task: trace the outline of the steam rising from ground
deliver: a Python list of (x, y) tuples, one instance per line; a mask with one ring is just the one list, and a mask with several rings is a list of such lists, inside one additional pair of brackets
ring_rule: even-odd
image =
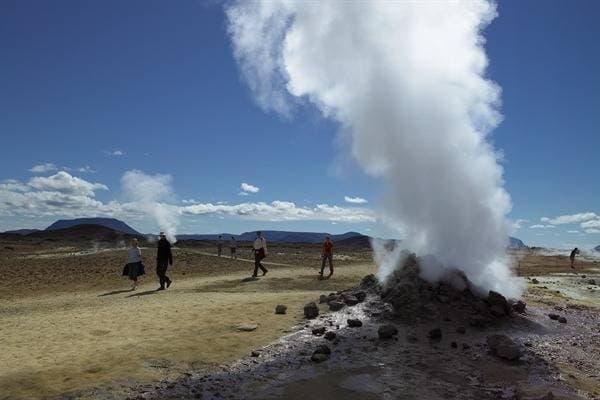
[(122, 188), (125, 196), (145, 213), (151, 215), (157, 223), (161, 231), (164, 231), (169, 241), (176, 242), (176, 232), (179, 221), (179, 211), (177, 207), (164, 203), (173, 196), (173, 190), (171, 184), (172, 179), (170, 175), (149, 175), (137, 170), (132, 170), (126, 172), (121, 179)]
[[(484, 76), (487, 64), (482, 31), (496, 16), (495, 5), (485, 0), (460, 1), (344, 2), (275, 1), (263, 2), (243, 0), (231, 3), (226, 9), (234, 52), (243, 76), (263, 109), (290, 115), (295, 102), (307, 99), (322, 111), (323, 115), (339, 122), (342, 134), (349, 139), (353, 156), (367, 173), (380, 177), (387, 183), (381, 210), (385, 224), (398, 228), (408, 247), (420, 254), (432, 253), (439, 261), (425, 266), (424, 276), (432, 280), (442, 277), (447, 269), (458, 268), (483, 289), (494, 289), (513, 296), (519, 295), (520, 289), (511, 276), (505, 255), (509, 227), (505, 218), (511, 207), (510, 198), (503, 188), (502, 170), (497, 155), (485, 136), (502, 120), (498, 110), (500, 88)], [(399, 261), (393, 254), (387, 256), (383, 274), (390, 273)]]

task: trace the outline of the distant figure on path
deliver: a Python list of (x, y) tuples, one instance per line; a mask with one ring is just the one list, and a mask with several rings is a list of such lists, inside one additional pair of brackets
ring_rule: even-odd
[(326, 237), (326, 238), (323, 244), (322, 251), (322, 263), (320, 272), (320, 276), (323, 277), (324, 268), (327, 260), (329, 261), (329, 267), (330, 271), (327, 279), (332, 276), (334, 271), (332, 259), (333, 255), (333, 243), (330, 238), (331, 237)]
[(131, 242), (131, 247), (128, 251), (127, 256), (127, 263), (125, 268), (127, 275), (133, 282), (132, 290), (135, 290), (137, 287), (138, 276), (143, 275), (145, 272), (141, 260), (141, 251), (138, 246), (138, 240), (134, 238)]
[(169, 288), (172, 282), (166, 274), (168, 266), (173, 264), (173, 261), (171, 249), (171, 245), (167, 239), (164, 232), (160, 232), (160, 240), (158, 241), (157, 254), (157, 273), (160, 283), (160, 287), (156, 290), (165, 290), (165, 282), (166, 284), (166, 288)]
[(230, 250), (232, 259), (236, 259), (237, 257), (236, 251), (237, 249), (237, 244), (236, 240), (234, 236), (231, 236), (229, 243)]
[(217, 245), (217, 249), (218, 257), (221, 257), (222, 253), (223, 242), (222, 235), (220, 235), (218, 236)]
[(575, 258), (580, 252), (578, 248), (577, 247), (573, 249), (570, 255), (571, 267), (573, 269), (575, 269), (574, 262), (575, 262)]
[(266, 240), (262, 236), (262, 234), (259, 230), (256, 234), (256, 238), (253, 244), (253, 247), (255, 259), (255, 266), (254, 270), (253, 277), (257, 277), (259, 267), (263, 271), (263, 276), (267, 274), (268, 270), (261, 264), (262, 259), (266, 257), (267, 253), (267, 249)]

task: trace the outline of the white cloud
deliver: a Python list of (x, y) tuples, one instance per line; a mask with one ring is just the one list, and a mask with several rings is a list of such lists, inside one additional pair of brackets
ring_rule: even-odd
[(598, 215), (592, 212), (584, 212), (582, 213), (572, 214), (568, 215), (564, 215), (553, 218), (543, 217), (539, 220), (543, 223), (554, 225), (578, 223), (600, 218)]
[(93, 197), (96, 190), (108, 190), (107, 186), (103, 184), (89, 182), (77, 177), (75, 177), (64, 171), (61, 171), (49, 177), (35, 177), (29, 180), (29, 186), (38, 190), (63, 193), (67, 194)]
[(525, 219), (518, 219), (514, 221), (513, 220), (512, 226), (513, 230), (516, 230), (521, 229), (523, 225), (529, 222), (529, 220)]
[(589, 220), (591, 221), (587, 221), (580, 224), (581, 227), (585, 229), (599, 229), (600, 227), (600, 220)]
[(91, 168), (92, 167), (86, 165), (78, 168), (77, 171), (83, 173), (95, 173), (96, 171)]
[(359, 197), (355, 197), (345, 196), (344, 199), (347, 203), (358, 204), (366, 204), (368, 201), (366, 199)]
[(116, 150), (112, 150), (104, 151), (104, 153), (110, 156), (123, 156), (127, 154), (122, 150), (118, 149), (114, 149)]
[(568, 230), (567, 233), (575, 234), (580, 232), (577, 230)]
[(586, 233), (595, 234), (600, 233), (600, 229), (586, 229), (585, 231)]
[(181, 208), (182, 214), (199, 215), (224, 214), (253, 220), (274, 221), (309, 220), (319, 220), (341, 222), (374, 222), (376, 217), (372, 210), (361, 208), (350, 208), (346, 207), (332, 206), (325, 204), (320, 204), (314, 207), (301, 207), (292, 202), (282, 201), (274, 201), (270, 203), (260, 202), (249, 202), (232, 205), (207, 203), (190, 205)]
[(58, 167), (53, 163), (44, 163), (42, 164), (38, 164), (29, 169), (30, 172), (39, 173), (43, 173), (57, 171)]
[(551, 229), (556, 227), (552, 225), (548, 225), (536, 224), (529, 227), (532, 229)]
[(260, 189), (258, 187), (251, 184), (246, 183), (242, 183), (240, 186), (243, 193), (258, 193)]

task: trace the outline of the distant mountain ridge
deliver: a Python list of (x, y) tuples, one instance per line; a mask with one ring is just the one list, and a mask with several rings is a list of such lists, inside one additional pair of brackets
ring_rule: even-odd
[(508, 248), (511, 249), (515, 250), (522, 249), (526, 249), (529, 247), (525, 245), (522, 240), (513, 237), (509, 237), (509, 243)]
[(600, 252), (600, 245), (599, 245), (595, 247), (594, 250), (598, 252)]
[[(302, 232), (288, 231), (262, 230), (262, 235), (269, 241), (283, 243), (317, 243), (322, 242), (328, 235), (334, 242), (357, 237), (368, 237), (357, 232), (349, 232), (342, 234), (333, 235), (328, 233), (318, 232)], [(256, 236), (256, 231), (250, 231), (237, 235), (228, 233), (214, 234), (183, 234), (177, 235), (177, 240), (217, 240), (220, 234), (224, 240), (228, 240), (232, 235), (239, 241), (253, 241)]]
[(131, 235), (142, 235), (140, 233), (122, 221), (112, 218), (78, 218), (74, 219), (65, 219), (56, 221), (45, 229), (46, 231), (59, 230), (74, 227), (80, 225), (97, 225), (109, 228), (115, 231)]

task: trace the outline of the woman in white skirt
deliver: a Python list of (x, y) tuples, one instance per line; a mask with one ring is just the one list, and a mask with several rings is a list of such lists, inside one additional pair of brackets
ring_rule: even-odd
[(128, 251), (127, 256), (127, 263), (124, 269), (128, 272), (126, 274), (133, 282), (132, 290), (136, 290), (137, 286), (138, 275), (139, 276), (144, 274), (144, 269), (141, 260), (141, 251), (138, 245), (138, 241), (134, 238), (131, 243), (131, 247)]

